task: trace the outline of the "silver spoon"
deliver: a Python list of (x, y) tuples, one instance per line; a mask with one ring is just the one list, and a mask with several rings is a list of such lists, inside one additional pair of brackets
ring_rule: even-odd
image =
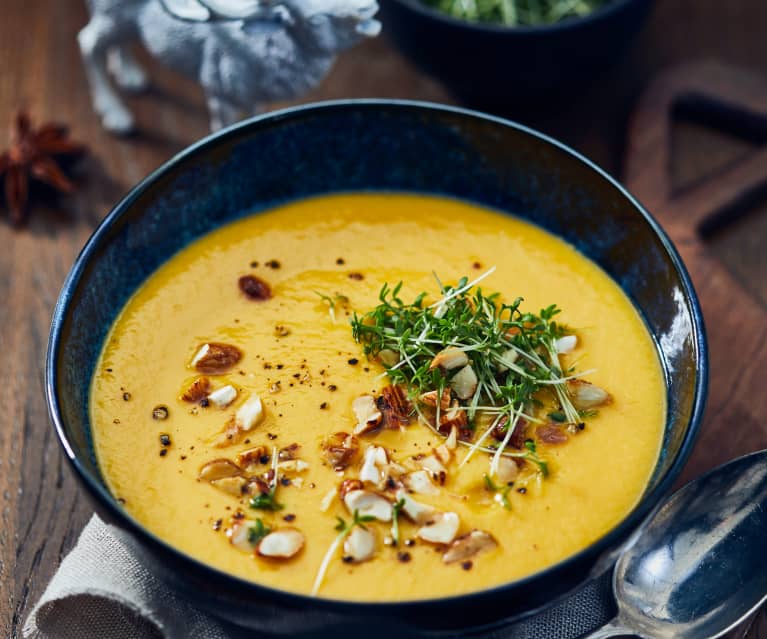
[(760, 451), (734, 460), (693, 481), (674, 494), (648, 519), (618, 560), (613, 574), (613, 589), (618, 605), (618, 614), (612, 621), (584, 639), (597, 639), (631, 634), (646, 639), (715, 639), (730, 631), (767, 600), (767, 451)]

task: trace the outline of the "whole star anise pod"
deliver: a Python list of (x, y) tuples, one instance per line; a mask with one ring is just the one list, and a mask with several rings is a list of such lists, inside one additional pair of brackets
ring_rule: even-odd
[(46, 183), (57, 190), (66, 193), (71, 193), (75, 187), (72, 181), (64, 174), (55, 158), (59, 156), (80, 154), (86, 150), (84, 146), (74, 142), (69, 138), (67, 127), (61, 124), (47, 123), (34, 131), (28, 114), (22, 110), (17, 113), (12, 122), (10, 136), (10, 148), (0, 155), (0, 177), (4, 176), (5, 197), (12, 224), (16, 226), (21, 225), (24, 220), (31, 179)]

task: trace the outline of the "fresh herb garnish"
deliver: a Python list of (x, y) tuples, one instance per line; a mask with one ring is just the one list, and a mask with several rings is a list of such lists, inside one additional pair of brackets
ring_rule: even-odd
[(263, 521), (259, 518), (257, 518), (248, 530), (248, 541), (252, 544), (256, 544), (267, 535), (271, 532), (270, 528), (264, 525)]
[(278, 450), (274, 446), (272, 452), (271, 475), (271, 481), (269, 485), (269, 489), (267, 493), (260, 493), (250, 499), (249, 506), (253, 509), (271, 511), (278, 511), (283, 509), (284, 505), (277, 502), (276, 497), (277, 489), (279, 485), (278, 466)]
[[(393, 288), (386, 284), (380, 290), (378, 307), (360, 317), (355, 313), (351, 322), (354, 339), (362, 345), (368, 358), (378, 357), (386, 367), (386, 374), (392, 383), (405, 386), (422, 422), (439, 432), (443, 410), (438, 401), (433, 418), (425, 413), (418, 400), (426, 393), (452, 388), (459, 396), (457, 375), (464, 371), (463, 381), (468, 377), (474, 385), (461, 401), (453, 400), (451, 407), (467, 411), (467, 422), (477, 425), (484, 416), (491, 423), (474, 442), (461, 441), (471, 449), (460, 465), (464, 465), (478, 449), (492, 453), (491, 477), (496, 474), (501, 455), (526, 459), (536, 464), (543, 473), (548, 472), (545, 463), (532, 450), (512, 451), (507, 448), (517, 425), (524, 422), (545, 423), (537, 414), (547, 399), (567, 423), (577, 423), (581, 419), (567, 392), (566, 382), (575, 377), (562, 371), (555, 341), (565, 334), (565, 329), (554, 319), (561, 311), (553, 303), (536, 314), (521, 309), (522, 297), (510, 303), (501, 302), (499, 293), (486, 294), (476, 285), (494, 272), (495, 266), (472, 282), (463, 276), (455, 286), (444, 286), (437, 277), (441, 298), (432, 304), (426, 305), (426, 293), (421, 293), (408, 305), (400, 296), (402, 281)], [(457, 353), (468, 366), (444, 367), (436, 365), (449, 349), (453, 358)], [(502, 441), (493, 447), (483, 444), (497, 427), (505, 434)]]
[(348, 523), (341, 517), (337, 515), (337, 524), (334, 529), (339, 533), (335, 538), (329, 547), (321, 563), (316, 576), (311, 593), (313, 596), (317, 594), (321, 586), (328, 568), (329, 564), (343, 540), (349, 535), (354, 528), (358, 526), (367, 530), (365, 524), (376, 520), (372, 515), (361, 515), (355, 509), (352, 521)]
[(556, 23), (567, 18), (586, 16), (610, 0), (423, 0), (424, 3), (441, 11), (455, 18), (471, 21), (489, 22), (512, 26), (530, 26)]
[(328, 311), (331, 319), (334, 324), (336, 323), (336, 318), (335, 311), (337, 303), (344, 304), (348, 304), (349, 300), (347, 296), (337, 293), (332, 297), (314, 290), (315, 294), (319, 296), (322, 300), (328, 304)]
[(391, 532), (393, 544), (395, 547), (399, 545), (400, 539), (400, 535), (398, 519), (401, 512), (405, 505), (405, 499), (401, 499), (392, 505), (392, 521)]
[(496, 485), (488, 474), (484, 474), (484, 479), (486, 487), (488, 490), (496, 495), (496, 499), (499, 500), (503, 507), (507, 510), (511, 510), (511, 504), (508, 498), (508, 494), (512, 488), (512, 485), (498, 486)]

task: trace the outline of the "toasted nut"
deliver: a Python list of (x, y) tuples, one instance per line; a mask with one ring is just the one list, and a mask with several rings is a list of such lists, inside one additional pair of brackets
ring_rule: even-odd
[(296, 459), (301, 446), (296, 441), (288, 446), (284, 447), (279, 450), (278, 457), (280, 461), (292, 460)]
[(371, 516), (380, 521), (386, 522), (391, 521), (392, 513), (391, 503), (382, 496), (370, 491), (364, 490), (354, 490), (347, 493), (344, 498), (344, 502), (350, 513), (358, 512), (361, 516)]
[(382, 414), (378, 409), (375, 401), (373, 397), (369, 395), (364, 395), (355, 399), (352, 405), (353, 411), (357, 420), (357, 424), (354, 430), (355, 435), (363, 434), (371, 431), (378, 427), (382, 419)]
[(446, 473), (447, 470), (436, 456), (432, 455), (428, 455), (419, 459), (420, 466), (424, 469), (435, 475), (439, 475), (441, 473)]
[(403, 490), (399, 490), (396, 495), (397, 501), (404, 501), (402, 512), (412, 521), (417, 524), (422, 525), (429, 521), (435, 516), (437, 511), (431, 506), (418, 502), (413, 499)]
[(414, 493), (423, 494), (439, 494), (439, 489), (432, 483), (429, 471), (421, 470), (404, 475), (402, 479), (406, 487)]
[(249, 552), (253, 550), (253, 545), (250, 541), (250, 528), (252, 522), (243, 519), (233, 522), (232, 527), (226, 530), (226, 535), (229, 539), (230, 543), (239, 549), (245, 552)]
[(220, 458), (208, 462), (201, 467), (199, 471), (198, 478), (205, 481), (212, 481), (227, 477), (239, 476), (243, 473), (240, 468), (228, 459)]
[(180, 398), (184, 401), (192, 403), (196, 403), (207, 397), (210, 387), (210, 380), (205, 377), (197, 377), (183, 392)]
[(341, 482), (339, 489), (339, 495), (342, 500), (346, 497), (347, 494), (353, 491), (359, 490), (363, 490), (364, 486), (363, 482), (358, 479), (346, 479)]
[(458, 428), (453, 425), (450, 430), (449, 434), (446, 439), (444, 445), (448, 450), (453, 451), (457, 448), (458, 434)]
[(246, 479), (241, 476), (232, 476), (230, 477), (225, 477), (218, 479), (210, 480), (210, 484), (224, 492), (236, 496), (241, 495), (246, 483)]
[(601, 388), (583, 380), (575, 379), (567, 381), (567, 389), (572, 399), (573, 404), (577, 410), (587, 410), (611, 403), (612, 399), (611, 395)]
[(263, 301), (269, 299), (271, 296), (271, 290), (268, 284), (258, 277), (251, 275), (244, 275), (239, 278), (238, 283), (239, 288), (244, 295), (249, 299), (257, 301)]
[(458, 430), (459, 436), (463, 429), (467, 428), (468, 422), (468, 417), (466, 411), (455, 402), (453, 406), (440, 415), (440, 424), (438, 428), (439, 432), (445, 434), (449, 433), (454, 428)]
[[(436, 408), (437, 404), (437, 399), (439, 394), (437, 390), (433, 390), (422, 394), (419, 398), (423, 404)], [(447, 410), (450, 406), (451, 397), (449, 389), (444, 389), (440, 399), (440, 408), (443, 410)]]
[(505, 456), (501, 456), (498, 462), (496, 477), (500, 483), (505, 484), (515, 481), (519, 473), (519, 468), (514, 459)]
[(321, 512), (327, 512), (331, 505), (333, 500), (338, 492), (335, 487), (328, 491), (323, 498), (320, 504), (320, 508)]
[(210, 342), (200, 346), (191, 363), (194, 368), (203, 373), (213, 375), (224, 373), (231, 369), (234, 365), (238, 363), (242, 356), (241, 351), (236, 347), (232, 345), (221, 343)]
[(265, 446), (257, 446), (240, 452), (236, 455), (235, 459), (236, 463), (239, 467), (249, 471), (255, 470), (256, 466), (261, 463), (261, 459), (268, 454), (267, 450)]
[(377, 484), (383, 479), (383, 474), (381, 468), (388, 463), (388, 456), (384, 448), (377, 446), (368, 446), (363, 457), (363, 462), (359, 477), (361, 481)]
[(455, 539), (460, 523), (458, 515), (452, 512), (446, 512), (435, 514), (429, 522), (428, 522), (417, 531), (417, 536), (425, 541), (438, 544), (446, 544), (451, 542)]
[(441, 351), (435, 356), (430, 364), (430, 370), (439, 367), (444, 370), (450, 370), (465, 366), (469, 363), (469, 359), (466, 353), (458, 348), (454, 347), (448, 347)]
[(258, 545), (257, 550), (259, 556), (278, 559), (285, 559), (293, 557), (303, 548), (305, 541), (304, 535), (298, 530), (294, 528), (282, 528), (270, 533), (263, 538)]
[(235, 416), (235, 424), (238, 430), (242, 432), (246, 432), (250, 430), (260, 422), (264, 416), (262, 403), (260, 397), (253, 393), (238, 410)]
[(389, 368), (395, 366), (399, 362), (400, 358), (399, 354), (397, 352), (390, 349), (382, 349), (378, 354), (379, 359), (383, 365)]
[(458, 398), (465, 400), (471, 398), (474, 394), (477, 388), (478, 383), (478, 379), (471, 365), (467, 365), (460, 369), (450, 380), (450, 385)]
[(383, 417), (383, 424), (385, 428), (398, 429), (409, 424), (412, 407), (401, 387), (396, 385), (390, 385), (382, 389), (382, 394), (376, 399), (376, 404)]
[[(438, 460), (444, 465), (448, 464), (451, 460), (453, 455), (452, 450), (455, 450), (448, 447), (447, 443), (441, 445), (434, 449), (433, 453)], [(451, 433), (453, 432), (451, 429)]]
[(237, 398), (237, 390), (231, 385), (226, 385), (210, 393), (208, 397), (209, 402), (219, 408), (226, 408)]
[(243, 493), (244, 493), (252, 497), (261, 494), (268, 494), (270, 491), (270, 485), (260, 477), (250, 477), (243, 488)]
[(350, 557), (353, 562), (358, 563), (368, 560), (374, 555), (376, 547), (376, 540), (375, 535), (372, 530), (364, 528), (358, 526), (354, 528), (344, 541), (344, 553), (345, 557)]
[(309, 465), (306, 461), (299, 459), (293, 459), (284, 461), (278, 463), (278, 468), (283, 471), (288, 472), (303, 472), (309, 469)]
[(510, 348), (501, 354), (501, 361), (496, 364), (496, 370), (501, 373), (509, 370), (509, 364), (514, 364), (519, 355), (516, 349)]
[(330, 436), (323, 445), (326, 459), (334, 470), (339, 471), (345, 470), (354, 460), (358, 453), (359, 449), (359, 444), (357, 438), (345, 432), (337, 432)]
[(497, 547), (497, 542), (489, 533), (478, 530), (474, 530), (454, 540), (443, 555), (443, 559), (444, 563), (448, 564), (466, 560), (471, 558), (483, 552), (489, 551)]
[(549, 423), (539, 426), (536, 430), (536, 436), (543, 442), (554, 445), (566, 443), (569, 439), (568, 434), (562, 430), (559, 426), (553, 423)]
[(573, 335), (568, 335), (560, 338), (556, 340), (554, 345), (555, 349), (558, 354), (566, 354), (572, 352), (577, 346), (577, 336)]

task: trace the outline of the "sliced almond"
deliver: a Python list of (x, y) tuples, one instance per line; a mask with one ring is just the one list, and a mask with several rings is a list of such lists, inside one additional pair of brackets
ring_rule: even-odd
[(357, 421), (354, 431), (355, 435), (363, 434), (371, 431), (378, 427), (382, 419), (382, 413), (379, 411), (374, 398), (369, 395), (364, 395), (355, 399), (351, 406)]
[(350, 513), (358, 512), (359, 515), (366, 516), (371, 516), (380, 521), (386, 522), (391, 521), (392, 513), (391, 503), (382, 496), (370, 491), (364, 490), (355, 490), (346, 494), (344, 498), (344, 502)]
[(587, 410), (611, 403), (612, 399), (611, 395), (600, 387), (580, 379), (575, 379), (567, 381), (567, 389), (571, 397), (574, 407), (579, 410)]
[(558, 354), (564, 354), (571, 353), (577, 346), (578, 341), (577, 336), (573, 335), (568, 335), (560, 338), (555, 341), (554, 345), (555, 349)]
[(369, 482), (378, 485), (383, 478), (382, 467), (388, 463), (388, 456), (384, 448), (377, 446), (368, 446), (365, 452), (362, 466), (360, 472), (359, 479), (364, 482)]
[(417, 524), (422, 525), (433, 518), (437, 513), (436, 509), (429, 505), (423, 504), (411, 498), (405, 490), (399, 490), (396, 495), (397, 502), (404, 501), (402, 511), (410, 520)]
[(241, 476), (232, 476), (230, 477), (225, 477), (218, 479), (210, 480), (210, 484), (219, 490), (234, 496), (240, 496), (243, 492), (247, 479)]
[(407, 488), (411, 491), (418, 494), (439, 494), (439, 489), (433, 484), (429, 471), (421, 470), (407, 474), (402, 477), (402, 480)]
[(450, 385), (456, 395), (459, 399), (466, 400), (472, 397), (476, 391), (478, 383), (478, 379), (471, 365), (466, 365), (457, 372), (450, 380)]
[(378, 357), (382, 364), (387, 367), (390, 368), (394, 366), (399, 363), (400, 358), (399, 353), (393, 350), (389, 349), (383, 349), (378, 353)]
[(479, 530), (474, 530), (454, 540), (443, 555), (443, 559), (444, 563), (448, 564), (467, 560), (483, 552), (489, 551), (497, 547), (497, 542), (489, 533)]
[(444, 389), (440, 398), (437, 390), (427, 392), (420, 395), (419, 400), (424, 404), (436, 408), (438, 399), (439, 397), (440, 407), (443, 410), (447, 410), (450, 406), (451, 397), (449, 389)]
[(349, 533), (344, 542), (344, 556), (351, 558), (352, 562), (359, 563), (368, 560), (374, 555), (376, 547), (376, 540), (375, 535), (372, 530), (358, 526)]
[(337, 493), (335, 486), (327, 492), (323, 498), (320, 503), (320, 512), (327, 512), (331, 505)]
[(303, 548), (305, 541), (304, 535), (298, 530), (294, 528), (282, 528), (270, 533), (263, 538), (258, 545), (257, 550), (259, 556), (278, 559), (287, 559), (293, 557)]
[(254, 471), (261, 461), (268, 453), (265, 446), (257, 446), (245, 450), (238, 453), (235, 458), (236, 464), (241, 468), (250, 471)]
[(434, 449), (433, 453), (438, 460), (444, 465), (448, 464), (451, 461), (453, 453), (446, 443), (441, 445)]
[(242, 519), (235, 522), (230, 529), (225, 532), (231, 544), (240, 550), (245, 552), (249, 552), (253, 550), (253, 545), (250, 541), (250, 532), (251, 522), (247, 520)]
[(191, 363), (192, 367), (203, 373), (213, 375), (221, 374), (229, 370), (240, 361), (242, 354), (238, 348), (232, 345), (214, 342), (210, 342), (201, 345), (194, 356)]
[(294, 459), (283, 461), (278, 463), (278, 468), (283, 471), (288, 472), (303, 472), (309, 469), (309, 465), (306, 461), (299, 459)]
[(458, 437), (458, 427), (452, 426), (448, 435), (445, 441), (444, 445), (447, 449), (451, 451), (455, 451), (457, 447)]
[(438, 544), (447, 544), (453, 541), (457, 534), (460, 524), (460, 520), (457, 514), (452, 512), (447, 512), (434, 515), (431, 520), (419, 529), (416, 534), (421, 539), (428, 542)]
[(442, 473), (446, 473), (448, 471), (445, 467), (435, 455), (427, 455), (418, 461), (422, 468), (437, 476)]
[(263, 405), (259, 396), (253, 393), (238, 410), (235, 416), (235, 425), (239, 431), (246, 432), (250, 430), (262, 420), (264, 415)]
[(237, 390), (231, 385), (226, 385), (210, 393), (207, 398), (208, 398), (209, 403), (219, 408), (223, 409), (229, 406), (237, 398)]
[(212, 481), (227, 477), (238, 476), (242, 474), (242, 470), (234, 463), (230, 460), (225, 458), (219, 458), (208, 462), (201, 467), (198, 474), (198, 478), (205, 481)]
[(500, 483), (505, 484), (515, 481), (519, 473), (519, 468), (516, 462), (511, 458), (505, 456), (501, 456), (498, 461), (496, 476), (497, 479)]
[(501, 361), (496, 364), (496, 370), (499, 372), (505, 372), (509, 370), (509, 364), (514, 364), (519, 356), (519, 354), (515, 348), (509, 348), (501, 354)]
[(465, 366), (469, 363), (469, 359), (466, 353), (458, 348), (454, 347), (448, 347), (438, 353), (433, 359), (430, 365), (430, 371), (438, 367), (444, 370), (450, 370)]

